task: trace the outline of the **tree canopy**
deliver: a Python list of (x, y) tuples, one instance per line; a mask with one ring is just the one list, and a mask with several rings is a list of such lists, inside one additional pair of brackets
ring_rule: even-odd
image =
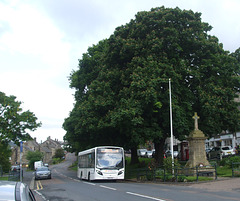
[(32, 169), (33, 171), (34, 167), (34, 163), (37, 161), (41, 161), (43, 159), (44, 155), (44, 154), (39, 151), (33, 151), (35, 152), (31, 151), (28, 151), (26, 157), (26, 158), (29, 162), (28, 164), (30, 169)]
[(37, 122), (37, 118), (33, 113), (28, 110), (27, 111), (23, 111), (21, 107), (21, 102), (16, 100), (16, 96), (6, 96), (4, 92), (0, 92), (0, 140), (2, 143), (4, 142), (8, 143), (10, 141), (15, 142), (13, 143), (19, 144), (20, 141), (23, 141), (31, 139), (31, 137), (28, 132), (30, 131), (34, 131), (36, 129), (41, 126), (41, 125), (42, 124)]
[(140, 12), (127, 24), (116, 28), (115, 32), (108, 38), (89, 48), (79, 62), (79, 69), (71, 73), (69, 86), (76, 89), (75, 96), (76, 103), (69, 117), (65, 119), (63, 126), (66, 131), (65, 139), (78, 151), (96, 145), (120, 145), (131, 149), (135, 152), (138, 145), (143, 143), (147, 140), (154, 140), (157, 160), (161, 160), (165, 140), (170, 134), (169, 105), (169, 93), (168, 82), (170, 77), (172, 84), (172, 102), (174, 135), (180, 140), (185, 138), (193, 128), (193, 122), (192, 117), (195, 111), (201, 117), (199, 127), (209, 137), (224, 130), (236, 131), (239, 127), (239, 113), (237, 109), (238, 103), (233, 101), (239, 91), (239, 61), (237, 57), (237, 51), (233, 56), (223, 49), (223, 45), (218, 41), (217, 37), (207, 34), (213, 28), (208, 24), (201, 21), (201, 14), (177, 8), (173, 9), (162, 7)]

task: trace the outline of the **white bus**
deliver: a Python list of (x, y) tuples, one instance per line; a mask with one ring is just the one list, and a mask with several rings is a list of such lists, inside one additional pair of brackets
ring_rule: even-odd
[(123, 148), (119, 147), (111, 146), (100, 146), (102, 147), (97, 147), (83, 151), (78, 153), (78, 166), (77, 177), (81, 179), (86, 179), (90, 181), (93, 180), (123, 180), (124, 178), (125, 172), (125, 165), (124, 152)]

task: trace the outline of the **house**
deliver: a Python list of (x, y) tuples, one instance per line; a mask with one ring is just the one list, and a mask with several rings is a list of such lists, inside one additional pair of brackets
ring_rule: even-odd
[[(36, 138), (33, 138), (35, 139), (23, 143), (22, 157), (21, 162), (23, 166), (27, 165), (28, 164), (28, 160), (26, 158), (27, 152), (32, 151), (32, 152), (37, 151), (39, 151), (43, 153), (43, 162), (51, 164), (53, 156), (54, 156), (57, 149), (61, 148), (61, 144), (60, 142), (56, 140), (52, 140), (49, 135), (49, 138), (48, 136), (47, 140), (40, 144), (36, 141)], [(20, 147), (14, 144), (12, 146), (11, 165), (20, 164)]]
[(229, 133), (225, 132), (208, 139), (205, 141), (207, 149), (208, 148), (214, 147), (231, 146), (233, 148), (234, 148), (239, 145), (240, 145), (240, 132), (238, 132), (234, 135), (233, 133)]
[[(29, 141), (23, 143), (22, 157), (21, 161), (23, 166), (27, 165), (28, 164), (28, 160), (26, 158), (27, 152), (30, 151), (38, 151), (36, 150), (40, 151), (40, 146), (37, 142), (35, 137), (33, 140)], [(19, 164), (20, 164), (20, 147), (14, 144), (12, 147), (11, 163), (12, 165)]]
[(48, 163), (50, 164), (52, 163), (52, 159), (54, 156), (57, 149), (61, 149), (62, 147), (61, 148), (61, 143), (59, 141), (51, 139), (50, 135), (47, 139), (47, 140), (40, 144), (40, 151), (45, 154), (44, 155), (43, 161), (44, 163)]

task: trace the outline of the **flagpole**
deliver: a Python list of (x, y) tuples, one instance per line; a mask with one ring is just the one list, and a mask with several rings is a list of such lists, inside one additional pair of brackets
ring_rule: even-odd
[(171, 136), (171, 141), (170, 145), (171, 147), (172, 161), (172, 167), (174, 167), (174, 161), (173, 146), (173, 132), (172, 117), (172, 106), (171, 91), (171, 78), (169, 78), (169, 93), (170, 107), (170, 122)]

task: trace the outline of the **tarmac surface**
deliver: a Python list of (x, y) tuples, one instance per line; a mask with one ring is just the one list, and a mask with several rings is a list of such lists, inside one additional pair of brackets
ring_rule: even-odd
[[(232, 192), (240, 192), (240, 177), (233, 177), (235, 178), (227, 177), (218, 177), (217, 180), (207, 181), (201, 182), (203, 181), (195, 182), (191, 182), (187, 183), (181, 182), (161, 182), (161, 184), (171, 185), (186, 186), (190, 187), (191, 188), (201, 189), (213, 192), (219, 192), (223, 191)], [(34, 176), (33, 172), (24, 171), (24, 173), (23, 182), (27, 183), (34, 193), (37, 201), (42, 201), (43, 199), (39, 196), (35, 190), (36, 188), (35, 183)]]

